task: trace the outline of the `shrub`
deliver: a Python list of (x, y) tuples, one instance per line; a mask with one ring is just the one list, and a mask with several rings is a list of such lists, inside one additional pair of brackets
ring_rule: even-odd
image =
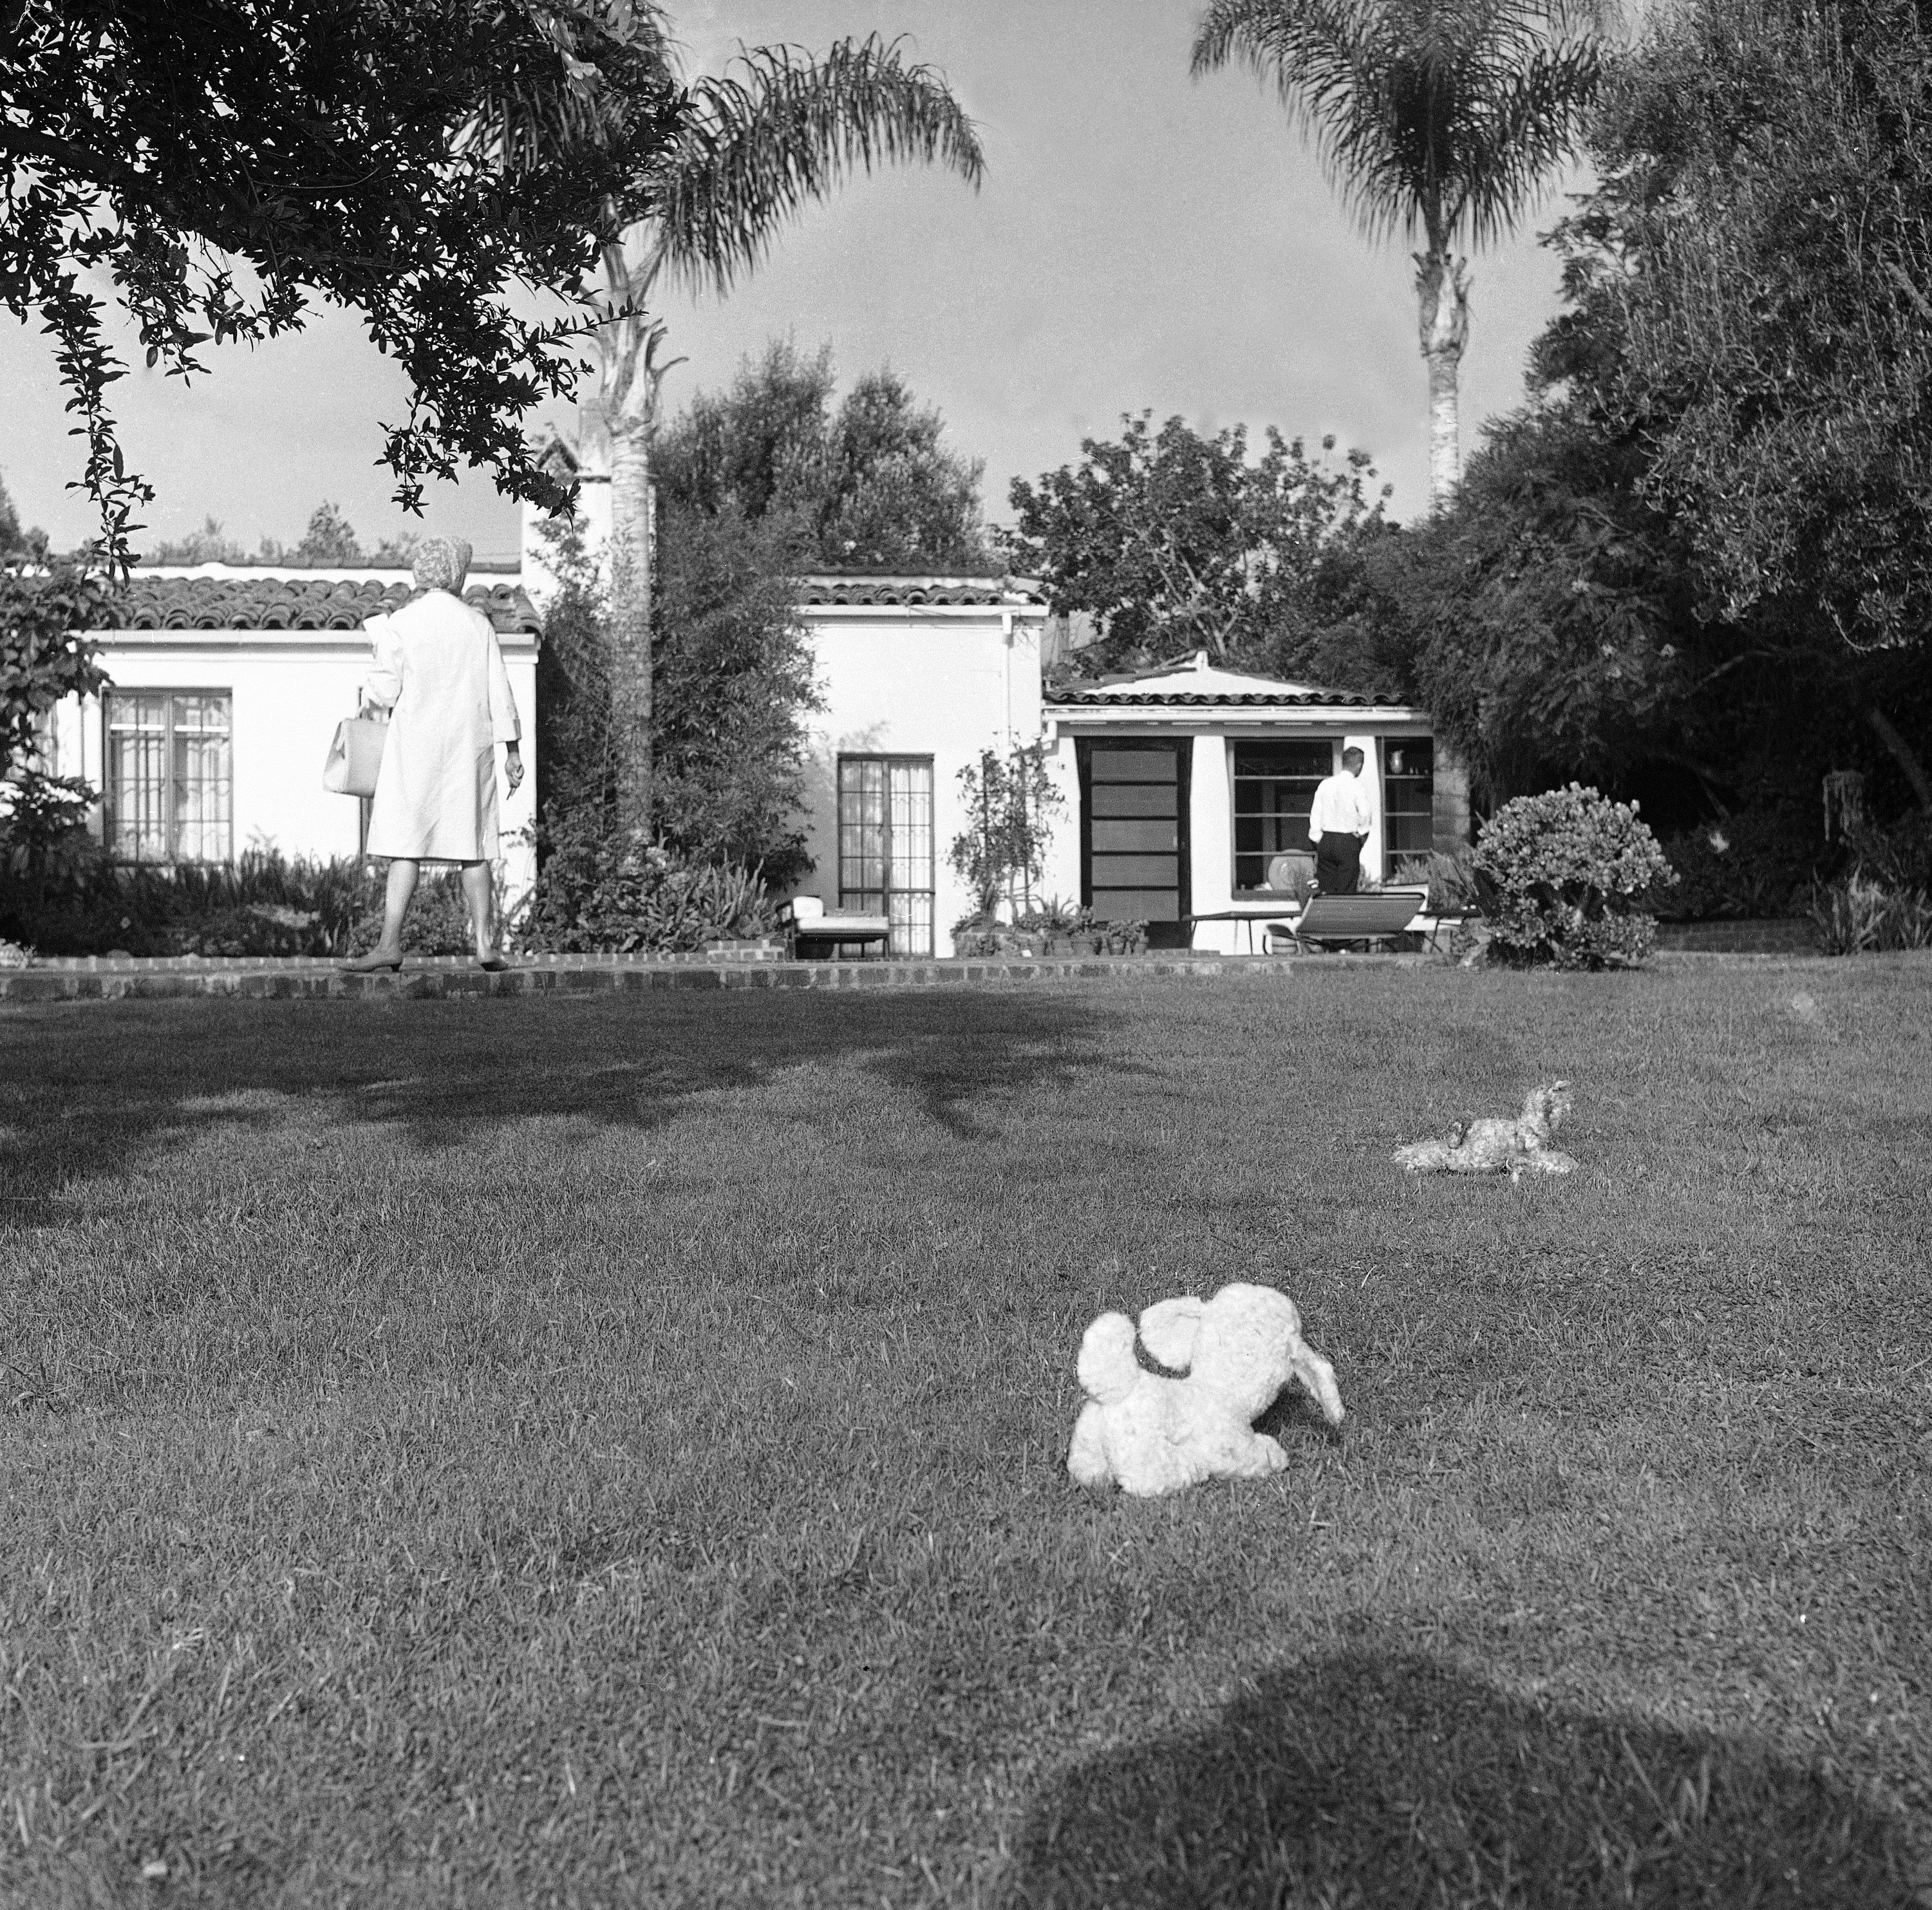
[(322, 862), (290, 859), (271, 849), (249, 849), (232, 865), (130, 866), (113, 863), (81, 826), (87, 792), (42, 778), (0, 817), (0, 934), (48, 955), (335, 955), (349, 952), (352, 924), (380, 895), (380, 883), (352, 857)]
[(688, 860), (674, 847), (634, 834), (610, 835), (551, 822), (548, 853), (514, 931), (520, 946), (554, 952), (687, 952), (713, 941), (770, 934), (776, 925), (776, 914), (759, 870)]
[[(460, 875), (453, 870), (424, 874), (420, 880), (403, 928), (402, 945), (404, 952), (422, 955), (466, 955), (472, 952), (474, 939)], [(379, 865), (371, 873), (358, 898), (358, 912), (347, 934), (346, 952), (360, 955), (374, 949), (379, 940), (384, 918), (387, 865)], [(496, 886), (496, 916), (502, 921), (503, 895), (500, 880)]]
[(1814, 887), (1810, 913), (1818, 928), (1820, 948), (1824, 953), (1834, 955), (1932, 947), (1932, 898), (1923, 889), (1889, 887), (1870, 874), (1858, 871), (1834, 883)]
[[(1425, 856), (1411, 856), (1400, 860), (1394, 880), (1399, 886), (1426, 883), (1428, 887), (1427, 910), (1436, 916), (1474, 913), (1478, 910), (1480, 899), (1473, 865), (1474, 850), (1462, 847), (1452, 853), (1432, 851)], [(1305, 894), (1298, 894), (1298, 899), (1306, 900)]]
[(1673, 883), (1676, 874), (1634, 805), (1613, 804), (1595, 790), (1573, 783), (1565, 788), (1511, 800), (1480, 830), (1472, 868), (1491, 933), (1491, 946), (1507, 961), (1546, 961), (1564, 968), (1633, 966), (1644, 958), (1654, 943), (1654, 919), (1638, 905), (1652, 889)]
[(949, 862), (973, 892), (982, 916), (991, 920), (1004, 902), (1015, 919), (1033, 912), (1032, 886), (1040, 877), (1053, 829), (1052, 819), (1064, 804), (1046, 765), (1043, 745), (1036, 743), (1014, 748), (1006, 758), (989, 748), (958, 772), (961, 806), (968, 819), (968, 827), (956, 838), (948, 852)]

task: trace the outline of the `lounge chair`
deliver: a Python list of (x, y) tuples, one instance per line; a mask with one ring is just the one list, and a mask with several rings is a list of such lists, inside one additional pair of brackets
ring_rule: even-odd
[(1300, 949), (1317, 949), (1360, 941), (1381, 941), (1414, 929), (1424, 931), (1430, 925), (1422, 917), (1429, 898), (1425, 888), (1386, 888), (1351, 895), (1318, 895), (1311, 898), (1294, 921), (1268, 924), (1268, 937), (1287, 936)]
[[(794, 955), (801, 959), (826, 958), (840, 946), (878, 943), (880, 954), (885, 953), (892, 930), (887, 916), (826, 911), (821, 898), (800, 895), (780, 904), (778, 919), (790, 940)], [(808, 949), (824, 952), (817, 957), (808, 952)]]

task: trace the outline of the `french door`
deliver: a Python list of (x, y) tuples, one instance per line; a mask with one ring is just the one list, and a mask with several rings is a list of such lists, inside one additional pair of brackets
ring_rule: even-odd
[(844, 755), (838, 760), (838, 906), (843, 911), (885, 916), (892, 925), (888, 952), (901, 956), (930, 956), (934, 952), (934, 764), (930, 757)]

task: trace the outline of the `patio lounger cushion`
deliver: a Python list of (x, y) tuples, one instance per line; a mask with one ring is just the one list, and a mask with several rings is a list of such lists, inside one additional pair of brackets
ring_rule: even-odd
[(1319, 944), (1384, 937), (1406, 931), (1426, 906), (1426, 890), (1389, 889), (1343, 895), (1312, 897), (1293, 925), (1292, 932), (1300, 943)]
[(795, 943), (860, 944), (888, 940), (892, 930), (889, 919), (883, 915), (826, 912), (820, 898), (800, 895), (780, 905), (780, 921), (790, 929)]
[(829, 913), (795, 924), (794, 933), (798, 940), (849, 943), (885, 940), (890, 935), (890, 922), (886, 917), (865, 915)]

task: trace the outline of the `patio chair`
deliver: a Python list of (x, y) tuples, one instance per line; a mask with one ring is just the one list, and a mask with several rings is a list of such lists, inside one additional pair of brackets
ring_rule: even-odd
[(1409, 931), (1426, 907), (1426, 888), (1386, 888), (1351, 895), (1312, 896), (1293, 922), (1269, 925), (1269, 936), (1285, 933), (1302, 949), (1340, 946), (1359, 941), (1381, 942)]
[[(821, 898), (799, 895), (780, 904), (778, 916), (790, 943), (794, 956), (800, 959), (827, 958), (839, 946), (878, 944), (880, 955), (886, 952), (891, 931), (890, 921), (886, 916), (826, 911)], [(822, 955), (808, 953), (808, 948), (824, 950)]]

